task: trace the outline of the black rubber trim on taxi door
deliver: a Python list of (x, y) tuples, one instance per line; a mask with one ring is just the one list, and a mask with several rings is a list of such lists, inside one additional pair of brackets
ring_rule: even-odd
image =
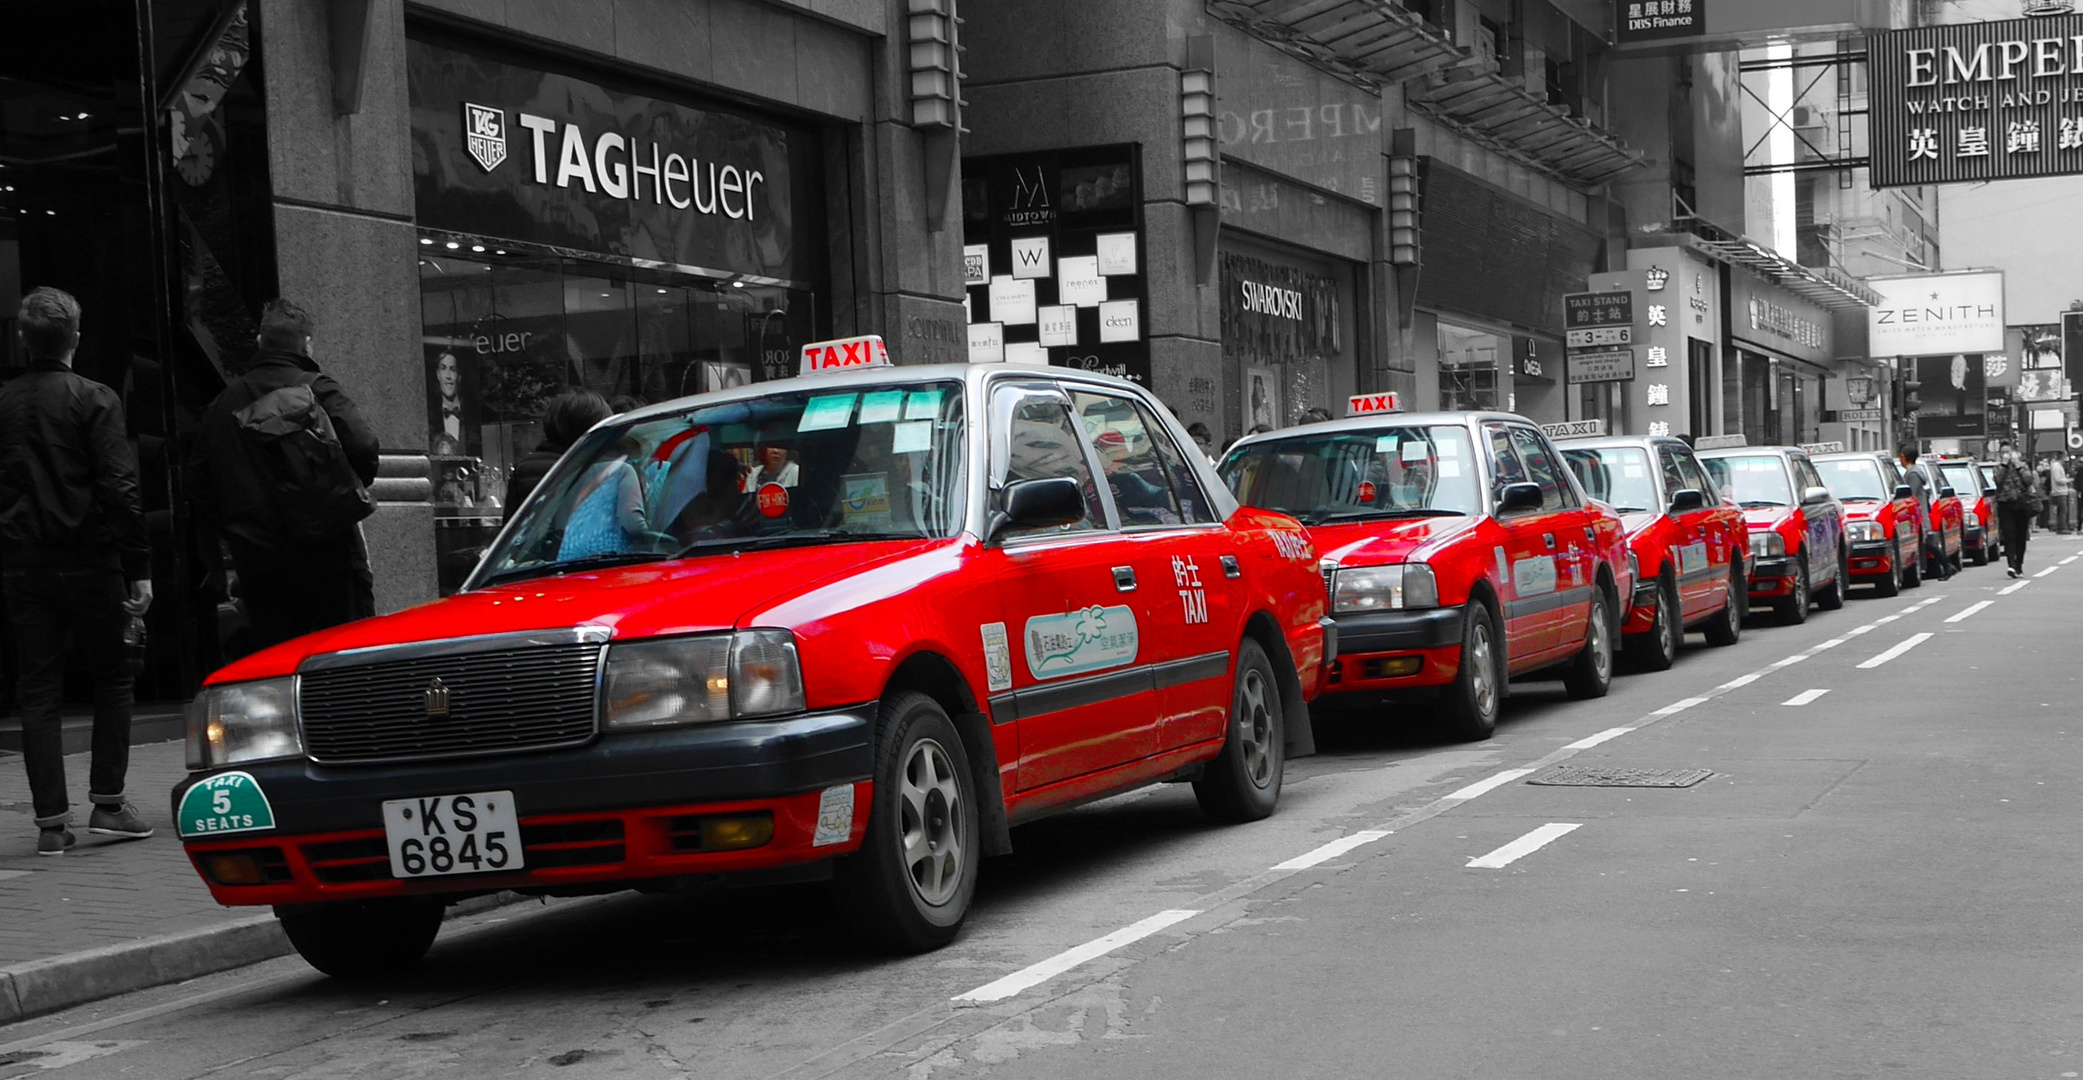
[(1160, 690), (1224, 674), (1229, 670), (1230, 653), (1216, 652), (1174, 661), (1145, 665), (995, 695), (989, 698), (992, 723), (1001, 724), (1091, 705), (1132, 694)]

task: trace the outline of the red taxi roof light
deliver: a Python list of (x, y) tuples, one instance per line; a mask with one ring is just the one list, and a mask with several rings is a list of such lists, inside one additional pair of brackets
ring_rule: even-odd
[(892, 366), (883, 337), (876, 335), (864, 335), (856, 337), (811, 343), (803, 346), (800, 374), (807, 375), (862, 368)]
[(1401, 410), (1399, 393), (1394, 392), (1351, 395), (1348, 399), (1348, 417), (1400, 412)]

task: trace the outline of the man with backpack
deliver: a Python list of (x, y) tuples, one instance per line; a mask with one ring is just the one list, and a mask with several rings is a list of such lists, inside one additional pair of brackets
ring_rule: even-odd
[(30, 783), (40, 856), (61, 856), (74, 844), (63, 757), (62, 707), (68, 638), (93, 677), (94, 717), (89, 775), (90, 833), (145, 838), (154, 833), (124, 796), (130, 743), (133, 673), (125, 664), (126, 633), (152, 604), (150, 552), (141, 511), (138, 471), (119, 397), (112, 389), (74, 373), (71, 363), (79, 340), (80, 306), (70, 294), (48, 287), (33, 290), (21, 303), (17, 333), (31, 365), (0, 390), (0, 551), (5, 551), (4, 599), (17, 641), (24, 763)]
[(311, 360), (312, 318), (297, 305), (278, 298), (266, 304), (261, 317), (257, 353), (242, 375), (228, 384), (207, 409), (190, 464), (189, 495), (204, 544), (214, 550), (219, 535), (230, 552), (255, 650), (373, 614), (372, 580), (358, 523), (375, 509), (367, 488), (377, 473), (379, 441), (347, 394)]
[(1999, 527), (2008, 563), (2008, 576), (2016, 579), (2022, 574), (2024, 556), (2034, 520), (2042, 505), (2037, 479), (2015, 446), (2005, 442), (1999, 448), (1999, 461), (1994, 479)]

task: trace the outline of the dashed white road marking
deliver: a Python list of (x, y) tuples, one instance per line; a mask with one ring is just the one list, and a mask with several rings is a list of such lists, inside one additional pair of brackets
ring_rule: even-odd
[(2019, 581), (1998, 591), (1998, 596), (2005, 596), (2024, 588), (2030, 583), (2029, 579)]
[(953, 998), (957, 1003), (987, 1003), (1003, 1000), (1099, 957), (1199, 914), (1197, 910), (1166, 910), (1056, 955)]
[(1502, 868), (1519, 859), (1536, 851), (1557, 839), (1581, 827), (1581, 823), (1548, 823), (1511, 842), (1469, 862), (1466, 867), (1490, 869)]
[(1720, 685), (1717, 689), (1724, 691), (1733, 690), (1749, 684), (1762, 677), (1763, 672), (1752, 672), (1738, 677)]
[(1505, 784), (1530, 774), (1536, 770), (1529, 768), (1523, 768), (1504, 771), (1451, 793), (1442, 798), (1450, 800), (1465, 800), (1475, 798)]
[(1971, 605), (1960, 612), (1947, 618), (1945, 623), (1958, 623), (1993, 605), (1993, 600), (1983, 600)]
[(1679, 701), (1655, 711), (1653, 715), (1664, 716), (1673, 715), (1677, 713), (1704, 703), (1710, 699), (1703, 697), (1690, 697)]
[(1388, 830), (1364, 830), (1326, 843), (1304, 854), (1275, 865), (1272, 869), (1278, 871), (1300, 870), (1315, 866), (1364, 845), (1391, 835)]
[(2040, 571), (2033, 575), (2035, 578), (2044, 577), (2059, 570), (2061, 563), (2056, 565), (2048, 567)]
[(1916, 634), (1872, 658), (1857, 665), (1861, 669), (1876, 668), (1904, 654), (1935, 635), (1927, 632)]
[(1609, 729), (1568, 744), (1563, 748), (1570, 750), (1582, 750), (1591, 748), (1637, 729), (1628, 725)]
[(2061, 560), (2058, 565), (2067, 565), (2076, 561), (2079, 557), (2083, 557), (2078, 555), (2071, 555)]
[(1830, 692), (1828, 688), (1806, 690), (1783, 702), (1784, 706), (1805, 706), (1820, 698)]

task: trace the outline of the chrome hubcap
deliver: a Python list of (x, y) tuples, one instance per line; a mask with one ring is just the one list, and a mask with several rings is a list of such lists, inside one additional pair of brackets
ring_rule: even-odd
[(1603, 680), (1608, 677), (1611, 655), (1608, 637), (1608, 630), (1602, 602), (1595, 602), (1590, 613), (1591, 620), (1587, 631), (1592, 654), (1593, 667), (1599, 678)]
[(924, 738), (912, 746), (901, 773), (899, 796), (899, 828), (904, 860), (914, 891), (927, 905), (944, 905), (955, 893), (962, 876), (964, 853), (959, 827), (962, 794), (954, 766), (946, 750), (936, 741)]
[(1478, 621), (1473, 628), (1469, 643), (1470, 685), (1477, 712), (1486, 717), (1491, 715), (1495, 707), (1496, 693), (1491, 667), (1491, 634), (1487, 623)]
[(1667, 593), (1660, 589), (1658, 593), (1656, 617), (1662, 645), (1666, 656), (1674, 656), (1679, 646), (1678, 635), (1675, 622), (1671, 615), (1671, 607)]
[(1244, 671), (1240, 691), (1239, 712), (1232, 736), (1238, 740), (1239, 759), (1254, 786), (1263, 789), (1271, 782), (1273, 766), (1273, 713), (1268, 703), (1271, 692), (1262, 673), (1255, 669)]

